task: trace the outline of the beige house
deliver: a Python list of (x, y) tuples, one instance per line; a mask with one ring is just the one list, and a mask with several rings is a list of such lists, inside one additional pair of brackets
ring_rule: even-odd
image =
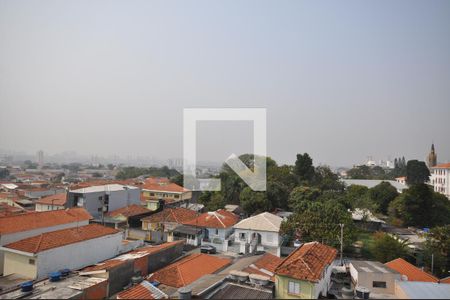
[(38, 211), (49, 211), (65, 209), (65, 207), (67, 200), (67, 193), (58, 193), (60, 194), (56, 194), (44, 197), (40, 199), (35, 202), (36, 203), (35, 210)]
[(98, 262), (115, 256), (120, 253), (123, 234), (118, 230), (96, 224), (91, 224), (81, 227), (64, 229), (45, 233), (14, 242), (1, 247), (0, 249), (4, 254), (4, 275), (14, 274), (18, 274), (31, 279), (41, 279), (47, 277), (49, 273), (64, 269), (79, 269)]
[(147, 202), (147, 208), (151, 210), (157, 210), (159, 207), (159, 200), (162, 200), (166, 203), (170, 203), (186, 201), (190, 200), (192, 197), (192, 191), (188, 190), (183, 187), (173, 183), (167, 181), (159, 182), (154, 182), (150, 181), (145, 183), (141, 187), (142, 195), (141, 200)]

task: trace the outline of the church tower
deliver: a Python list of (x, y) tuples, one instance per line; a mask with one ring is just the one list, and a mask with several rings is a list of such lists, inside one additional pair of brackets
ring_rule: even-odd
[(431, 152), (429, 153), (427, 161), (428, 165), (429, 168), (433, 167), (437, 165), (437, 155), (435, 151), (434, 142), (431, 147)]

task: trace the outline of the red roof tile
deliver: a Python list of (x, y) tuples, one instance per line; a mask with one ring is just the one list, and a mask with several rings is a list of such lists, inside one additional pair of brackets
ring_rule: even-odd
[(439, 168), (450, 169), (450, 163), (442, 163), (444, 164), (439, 164), (431, 168)]
[(326, 265), (330, 265), (334, 260), (337, 254), (337, 250), (326, 245), (316, 242), (304, 244), (289, 255), (275, 270), (276, 275), (280, 275), (307, 281), (316, 282), (320, 280), (324, 269)]
[(186, 225), (192, 225), (200, 227), (211, 228), (228, 228), (234, 225), (238, 222), (239, 218), (238, 216), (228, 211), (222, 209), (214, 212), (207, 212), (200, 215), (197, 218), (186, 223)]
[(121, 231), (115, 229), (96, 224), (92, 224), (84, 226), (54, 231), (45, 233), (8, 244), (3, 247), (30, 253), (37, 253), (51, 249), (60, 247), (71, 244), (78, 243), (83, 241), (97, 238), (108, 235), (116, 234)]
[(223, 268), (231, 263), (231, 259), (221, 258), (205, 254), (196, 253), (198, 254), (192, 254), (160, 270), (154, 273), (150, 278), (150, 280), (159, 282), (168, 286), (176, 287), (177, 288), (185, 286), (195, 281), (205, 275), (214, 273)]
[(67, 193), (61, 193), (57, 194), (44, 197), (36, 201), (36, 203), (40, 204), (49, 205), (65, 206), (67, 199)]
[(161, 192), (180, 193), (188, 192), (191, 190), (185, 189), (185, 188), (174, 183), (168, 182), (159, 183), (145, 182), (141, 187), (142, 190), (155, 191)]
[(450, 284), (450, 276), (445, 278), (444, 278), (440, 280), (440, 283), (449, 284)]
[(0, 204), (0, 217), (10, 216), (27, 213), (27, 211), (22, 208), (10, 205), (8, 203), (2, 202)]
[(401, 258), (399, 258), (392, 261), (385, 263), (385, 265), (403, 275), (406, 275), (409, 281), (434, 282), (437, 283), (439, 279), (430, 274), (429, 274), (413, 265)]
[(6, 234), (31, 230), (39, 228), (48, 227), (64, 224), (89, 220), (93, 217), (83, 208), (70, 208), (72, 209), (38, 212), (25, 214), (0, 218), (0, 234)]
[(152, 285), (147, 281), (143, 281), (143, 282), (117, 294), (117, 299), (154, 299), (169, 298), (164, 293)]
[(273, 273), (274, 273), (276, 268), (284, 261), (284, 259), (269, 253), (267, 253), (264, 255), (259, 259), (255, 262), (253, 264), (260, 269), (264, 269)]
[(157, 213), (151, 215), (140, 220), (152, 223), (172, 222), (180, 224), (184, 224), (196, 218), (198, 214), (194, 211), (189, 209), (184, 208), (175, 208), (167, 208)]
[(109, 212), (107, 215), (111, 217), (115, 217), (121, 215), (127, 218), (133, 216), (141, 215), (150, 212), (150, 210), (140, 205), (134, 204), (128, 206)]

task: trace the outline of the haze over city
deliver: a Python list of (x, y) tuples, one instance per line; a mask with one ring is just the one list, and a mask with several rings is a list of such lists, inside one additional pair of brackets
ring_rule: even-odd
[[(441, 162), (450, 161), (450, 140), (448, 136), (450, 104), (450, 3), (446, 1), (344, 2), (326, 3), (319, 1), (256, 1), (198, 2), (135, 1), (131, 4), (119, 1), (42, 1), (0, 1), (0, 16), (0, 148), (33, 154), (40, 149), (52, 154), (70, 150), (85, 155), (149, 156), (165, 159), (182, 157), (182, 127), (183, 109), (193, 107), (267, 107), (268, 154), (281, 163), (294, 163), (296, 153), (310, 152), (315, 162), (335, 166), (350, 166), (372, 156), (375, 160), (402, 156), (424, 160), (433, 141)], [(230, 153), (252, 152), (250, 122), (234, 124), (208, 122), (199, 126), (198, 160), (222, 162)], [(202, 133), (221, 132), (210, 138), (202, 138)]]

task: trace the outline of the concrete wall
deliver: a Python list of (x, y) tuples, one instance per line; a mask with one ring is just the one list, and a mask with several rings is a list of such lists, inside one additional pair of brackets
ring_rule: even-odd
[(49, 273), (65, 268), (72, 269), (79, 269), (108, 259), (117, 256), (120, 252), (122, 240), (122, 233), (120, 232), (113, 235), (110, 235), (97, 238), (44, 251), (37, 254), (37, 264), (38, 268), (37, 277), (39, 279), (47, 277)]
[[(49, 227), (45, 227), (19, 232), (1, 235), (0, 236), (0, 247), (8, 244), (14, 242), (43, 233), (69, 228), (80, 226), (88, 225), (90, 221), (86, 220), (84, 221), (76, 222), (58, 225)], [(0, 250), (0, 272), (3, 272), (4, 256), (4, 252)]]
[(52, 205), (42, 204), (36, 203), (35, 210), (38, 211), (47, 211), (58, 210), (65, 209), (65, 207), (64, 206)]
[[(10, 252), (5, 252), (4, 257), (4, 275), (8, 275), (10, 274), (17, 273), (22, 275), (30, 279), (36, 278), (37, 272), (37, 261), (36, 257), (32, 257)], [(30, 263), (30, 259), (34, 261), (34, 265)]]
[[(314, 299), (314, 284), (306, 281), (302, 281), (283, 276), (276, 275), (275, 278), (276, 289), (275, 290), (275, 298), (278, 299)], [(289, 281), (295, 282), (300, 284), (300, 295), (288, 294), (288, 287)]]
[(241, 233), (245, 233), (245, 241), (246, 243), (250, 243), (253, 237), (253, 234), (260, 234), (261, 236), (261, 245), (263, 246), (274, 247), (278, 247), (280, 244), (281, 240), (278, 233), (277, 232), (257, 231), (251, 230), (235, 229), (235, 240), (233, 240), (237, 243), (240, 243), (241, 241), (240, 237)]
[[(66, 206), (69, 207), (74, 207), (74, 200), (76, 195), (83, 199), (83, 207), (95, 218), (99, 218), (101, 214), (98, 209), (102, 207), (103, 200), (99, 200), (100, 197), (105, 198), (106, 191), (98, 191), (100, 192), (80, 193), (69, 192), (68, 200)], [(109, 192), (109, 204), (108, 211), (112, 211), (132, 204), (136, 204), (141, 205), (140, 198), (140, 189), (129, 189), (127, 190), (113, 191)]]
[(333, 267), (339, 264), (339, 261), (335, 260), (336, 261), (333, 261), (331, 265), (327, 266), (325, 270), (324, 275), (320, 281), (318, 283), (314, 284), (314, 293), (315, 299), (318, 299), (320, 294), (324, 297), (326, 297), (329, 289), (331, 276), (332, 271)]
[[(395, 280), (401, 280), (401, 274), (389, 273), (362, 272), (358, 272), (351, 263), (350, 265), (350, 273), (352, 278), (352, 282), (354, 286), (360, 285), (369, 289), (372, 293), (383, 294), (395, 294)], [(386, 282), (386, 288), (373, 288), (373, 282), (375, 281)]]

